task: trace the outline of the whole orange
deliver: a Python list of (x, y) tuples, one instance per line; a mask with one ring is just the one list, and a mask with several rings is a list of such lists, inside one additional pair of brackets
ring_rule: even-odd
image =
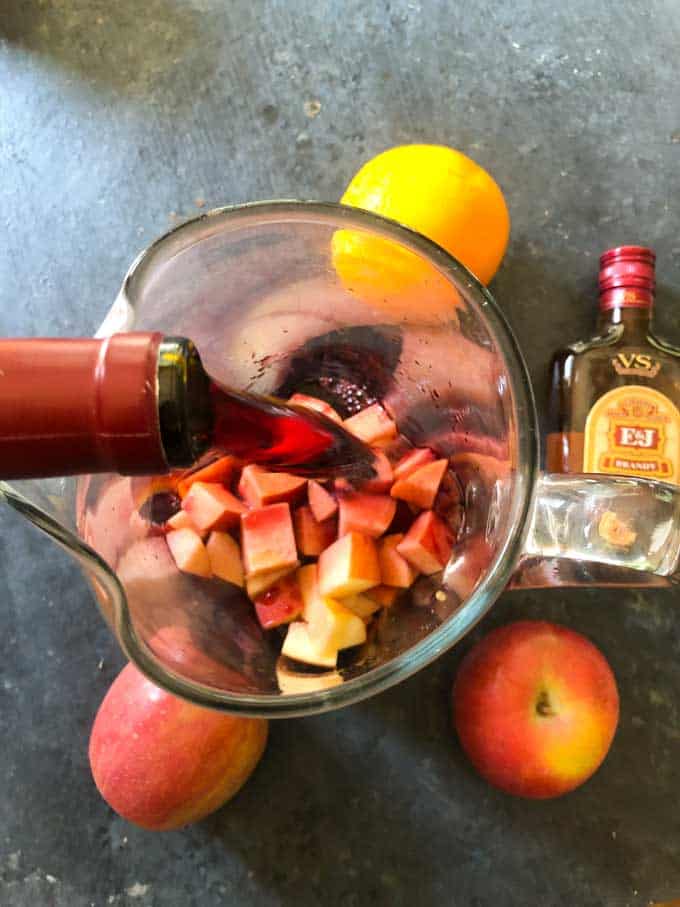
[(341, 199), (341, 203), (374, 212), (397, 221), (424, 235), (444, 248), (474, 273), (482, 283), (487, 284), (500, 266), (509, 238), (510, 220), (503, 194), (491, 175), (474, 161), (459, 151), (445, 146), (414, 144), (388, 149), (367, 162), (352, 179)]

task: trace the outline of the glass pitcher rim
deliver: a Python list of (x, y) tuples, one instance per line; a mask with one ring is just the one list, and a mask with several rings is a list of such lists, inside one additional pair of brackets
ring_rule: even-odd
[[(15, 492), (10, 483), (0, 483), (0, 495), (73, 554), (81, 563), (87, 558), (101, 582), (102, 569), (109, 573), (111, 582), (107, 584), (114, 611), (114, 625), (123, 651), (151, 680), (172, 693), (201, 705), (234, 713), (269, 718), (317, 714), (357, 702), (390, 687), (428, 665), (462, 638), (487, 612), (509, 582), (527, 530), (538, 467), (538, 432), (533, 393), (526, 363), (506, 317), (487, 288), (449, 252), (425, 236), (396, 221), (377, 214), (337, 203), (286, 199), (254, 202), (214, 208), (182, 223), (162, 234), (136, 256), (125, 274), (119, 294), (110, 311), (123, 300), (134, 314), (136, 286), (171, 239), (180, 239), (208, 220), (243, 226), (251, 217), (253, 226), (289, 220), (339, 227), (355, 227), (400, 243), (434, 265), (446, 279), (472, 295), (490, 325), (493, 338), (508, 368), (513, 413), (516, 424), (516, 460), (506, 536), (485, 576), (457, 612), (407, 650), (371, 670), (330, 689), (297, 694), (229, 693), (186, 679), (159, 664), (134, 630), (123, 589), (114, 571), (74, 533), (62, 529), (57, 538), (48, 526), (55, 521), (34, 504), (26, 508), (26, 498)], [(182, 244), (184, 250), (194, 243)]]

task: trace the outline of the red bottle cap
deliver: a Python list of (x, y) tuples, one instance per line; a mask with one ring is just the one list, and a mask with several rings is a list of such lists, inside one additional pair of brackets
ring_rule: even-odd
[(600, 292), (600, 310), (606, 310), (616, 307), (648, 307), (652, 305), (655, 286), (655, 254), (650, 248), (639, 246), (621, 246), (608, 250), (600, 256), (599, 286)]

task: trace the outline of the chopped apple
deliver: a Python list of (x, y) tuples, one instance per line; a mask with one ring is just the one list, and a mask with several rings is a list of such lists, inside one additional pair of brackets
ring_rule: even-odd
[(321, 554), (318, 563), (318, 579), (320, 592), (323, 596), (340, 597), (360, 593), (380, 583), (380, 570), (375, 543), (368, 536), (358, 532), (351, 532), (336, 541)]
[(405, 588), (410, 587), (416, 579), (417, 571), (398, 551), (397, 547), (404, 538), (403, 534), (394, 534), (381, 539), (378, 546), (378, 556), (381, 573), (381, 580), (383, 585)]
[(293, 565), (298, 561), (293, 526), (288, 503), (277, 503), (254, 509), (241, 516), (241, 532), (243, 559), (247, 576), (251, 577)]
[(284, 694), (303, 694), (331, 688), (343, 684), (343, 678), (336, 670), (315, 672), (295, 670), (293, 666), (286, 657), (278, 659), (276, 666), (276, 675), (280, 691)]
[(336, 539), (336, 528), (335, 521), (331, 519), (321, 522), (316, 520), (310, 508), (306, 505), (297, 509), (293, 514), (295, 537), (298, 550), (303, 556), (317, 556)]
[(205, 546), (200, 536), (195, 530), (187, 528), (172, 531), (166, 535), (166, 541), (177, 567), (182, 571), (206, 578), (211, 576), (210, 560)]
[(294, 570), (300, 562), (296, 561), (293, 565), (246, 578), (246, 591), (249, 598), (253, 601), (265, 591)]
[(314, 397), (299, 393), (297, 393), (289, 398), (288, 402), (320, 413), (335, 422), (339, 423), (343, 422), (341, 418), (334, 408), (324, 401)]
[(243, 588), (244, 584), (244, 574), (240, 548), (237, 542), (228, 533), (213, 531), (210, 536), (206, 545), (211, 567), (212, 574), (221, 579)]
[(289, 575), (278, 581), (254, 600), (255, 609), (259, 622), (263, 629), (269, 629), (291, 622), (301, 615), (303, 608), (303, 603), (300, 589), (295, 576)]
[(377, 538), (384, 534), (393, 520), (396, 510), (396, 501), (387, 495), (377, 495), (360, 492), (347, 492), (343, 491), (339, 498), (339, 518), (338, 535), (342, 536), (352, 532), (360, 532), (373, 538)]
[(238, 462), (233, 456), (224, 456), (195, 471), (185, 475), (178, 481), (177, 487), (180, 497), (184, 498), (188, 493), (192, 485), (196, 482), (229, 484)]
[(374, 449), (373, 452), (374, 457), (373, 466), (376, 472), (374, 477), (364, 482), (361, 487), (364, 492), (377, 494), (388, 493), (393, 480), (393, 472), (392, 467), (386, 455), (378, 449)]
[(187, 511), (180, 509), (171, 517), (167, 520), (166, 525), (169, 529), (174, 530), (184, 529), (187, 528), (196, 530), (196, 527)]
[(453, 544), (451, 533), (441, 519), (428, 509), (419, 515), (396, 549), (401, 555), (422, 573), (429, 575), (439, 571), (445, 566), (451, 555)]
[(228, 529), (238, 524), (240, 515), (247, 509), (242, 502), (219, 484), (213, 483), (194, 482), (182, 502), (182, 507), (189, 515), (193, 523), (199, 531), (220, 530)]
[(415, 448), (404, 455), (394, 466), (393, 471), (395, 480), (404, 478), (417, 469), (432, 462), (436, 459), (434, 452), (429, 448)]
[(250, 506), (259, 507), (280, 502), (291, 502), (300, 497), (306, 486), (308, 480), (283, 472), (269, 472), (254, 463), (243, 468), (238, 486), (238, 492)]
[(295, 621), (290, 624), (280, 653), (289, 658), (308, 664), (335, 669), (337, 662), (337, 651), (325, 651), (310, 637), (308, 625), (302, 621)]
[[(348, 596), (342, 599), (341, 603), (358, 617), (364, 620), (369, 619), (381, 606), (379, 602), (372, 598), (367, 594), (355, 594), (357, 595)], [(370, 593), (381, 587), (374, 587)]]
[(425, 510), (432, 509), (438, 490), (448, 466), (448, 459), (440, 459), (418, 468), (395, 482), (390, 492), (392, 497), (403, 500)]
[(397, 424), (391, 419), (380, 404), (375, 403), (344, 421), (343, 425), (348, 431), (367, 444), (379, 446), (388, 443), (397, 436)]
[(316, 642), (324, 650), (338, 650), (363, 643), (366, 638), (365, 625), (359, 617), (341, 603), (321, 594), (318, 582), (318, 575), (316, 565), (308, 565), (297, 572), (303, 604), (303, 616), (309, 627), (310, 638)]
[(384, 585), (380, 585), (369, 589), (366, 593), (366, 597), (373, 599), (379, 607), (386, 608), (390, 607), (396, 599), (400, 590), (395, 587)]
[(309, 480), (308, 485), (308, 500), (309, 506), (316, 520), (322, 522), (335, 515), (338, 508), (338, 504), (331, 494), (321, 485), (316, 480)]

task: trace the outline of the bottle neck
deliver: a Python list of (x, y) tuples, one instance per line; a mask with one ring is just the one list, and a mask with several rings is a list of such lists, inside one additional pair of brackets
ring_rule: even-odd
[(651, 327), (654, 297), (650, 290), (617, 288), (601, 294), (597, 328), (600, 333), (605, 332), (610, 328), (616, 326), (621, 326), (626, 334), (645, 335)]

